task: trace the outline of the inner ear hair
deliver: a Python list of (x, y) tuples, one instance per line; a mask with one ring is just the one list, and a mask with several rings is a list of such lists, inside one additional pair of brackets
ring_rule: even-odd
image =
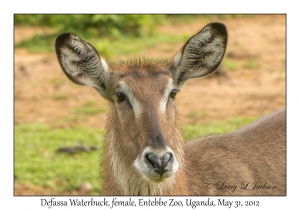
[(83, 85), (90, 86), (94, 87), (104, 98), (108, 99), (107, 91), (107, 87), (109, 80), (109, 69), (104, 59), (102, 59), (94, 47), (86, 41), (82, 40), (76, 35), (72, 33), (63, 33), (56, 38), (55, 46), (58, 59), (61, 66), (64, 72), (70, 80), (77, 84)]
[(183, 47), (181, 52), (174, 57), (174, 66), (175, 68), (173, 74), (177, 85), (182, 86), (187, 79), (193, 78), (202, 77), (210, 74), (215, 71), (221, 62), (225, 53), (227, 42), (227, 31), (225, 25), (221, 23), (212, 23), (207, 25), (200, 31), (188, 40)]

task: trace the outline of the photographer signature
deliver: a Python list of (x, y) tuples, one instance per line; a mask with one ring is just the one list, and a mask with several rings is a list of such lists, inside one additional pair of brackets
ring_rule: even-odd
[(238, 188), (242, 190), (251, 190), (249, 191), (258, 190), (270, 190), (268, 189), (275, 190), (276, 188), (276, 186), (266, 183), (251, 182), (245, 181), (242, 182), (238, 185), (234, 185), (226, 183), (226, 181), (218, 181), (217, 183), (213, 183), (211, 182), (207, 183), (207, 187), (210, 188), (214, 188), (220, 190), (228, 190), (232, 192), (235, 192)]

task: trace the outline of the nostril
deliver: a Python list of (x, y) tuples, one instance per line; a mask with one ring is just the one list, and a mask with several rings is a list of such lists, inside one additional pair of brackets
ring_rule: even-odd
[(160, 174), (161, 176), (166, 172), (170, 169), (169, 168), (170, 164), (168, 164), (171, 160), (172, 159), (172, 155), (169, 153), (164, 154), (161, 158), (157, 155), (153, 153), (146, 155), (146, 158), (153, 168), (155, 172)]
[(167, 163), (171, 160), (172, 156), (170, 153), (166, 153), (166, 155), (165, 153), (161, 159), (162, 165), (164, 167), (165, 167)]
[(148, 155), (147, 154), (146, 158), (148, 161), (153, 167), (154, 168), (158, 170), (160, 170), (161, 166), (161, 161), (158, 155), (157, 155), (153, 153), (152, 153)]

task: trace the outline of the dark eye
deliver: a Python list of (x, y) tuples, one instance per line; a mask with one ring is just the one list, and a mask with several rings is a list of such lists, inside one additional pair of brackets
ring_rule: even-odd
[(178, 89), (173, 89), (170, 93), (170, 98), (174, 99), (179, 91)]
[(116, 93), (117, 102), (121, 102), (125, 100), (126, 98), (125, 94), (120, 91), (116, 91), (115, 95)]

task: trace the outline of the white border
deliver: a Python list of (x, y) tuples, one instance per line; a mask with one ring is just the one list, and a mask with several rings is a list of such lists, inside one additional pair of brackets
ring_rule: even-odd
[[(13, 14), (16, 13), (207, 13), (286, 13), (287, 15), (287, 120), (288, 118), (287, 131), (287, 193), (287, 197), (225, 197), (225, 199), (232, 200), (260, 200), (261, 206), (256, 208), (265, 209), (269, 207), (277, 207), (281, 209), (285, 207), (293, 207), (299, 206), (298, 198), (300, 186), (298, 178), (300, 174), (299, 165), (299, 139), (297, 135), (299, 128), (299, 97), (299, 57), (299, 15), (298, 6), (295, 2), (279, 1), (259, 1), (255, 0), (242, 2), (237, 0), (231, 1), (218, 0), (210, 1), (160, 1), (156, 0), (148, 1), (104, 1), (86, 1), (82, 2), (76, 1), (34, 1), (30, 0), (24, 1), (18, 1), (13, 0), (1, 2), (1, 17), (0, 21), (1, 29), (1, 37), (0, 41), (1, 51), (2, 73), (0, 87), (1, 104), (0, 115), (0, 126), (1, 130), (0, 149), (1, 178), (0, 203), (1, 209), (17, 209), (29, 207), (32, 210), (46, 208), (40, 206), (40, 199), (46, 197), (13, 197), (13, 139), (13, 80)], [(178, 197), (178, 199), (185, 199), (188, 197)], [(155, 208), (162, 209), (167, 207), (157, 207)], [(62, 197), (62, 199), (68, 199), (68, 197)], [(83, 198), (88, 200), (88, 196)], [(217, 197), (212, 197), (212, 199), (217, 199)]]

